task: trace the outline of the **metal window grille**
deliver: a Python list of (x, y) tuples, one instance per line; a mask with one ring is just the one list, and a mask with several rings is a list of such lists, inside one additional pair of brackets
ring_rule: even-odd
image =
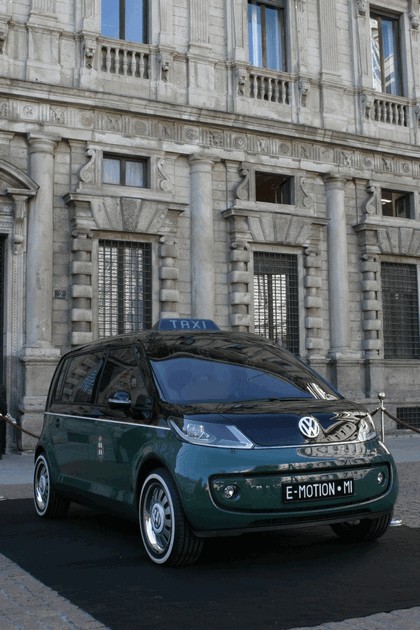
[(416, 265), (392, 263), (382, 263), (381, 268), (382, 283), (383, 315), (384, 358), (398, 358), (415, 359), (420, 358), (419, 317), (418, 298), (417, 271)]
[[(3, 317), (4, 309), (5, 283), (5, 264), (4, 266), (5, 253), (6, 237), (2, 236), (0, 239), (0, 330), (3, 337), (4, 331), (4, 315)], [(3, 344), (0, 344), (0, 382), (3, 382), (3, 367), (4, 351)]]
[(254, 316), (255, 331), (259, 334), (275, 340), (295, 354), (299, 354), (299, 324), (297, 256), (288, 254), (282, 254), (259, 252), (254, 252)]
[(98, 278), (98, 316), (99, 336), (104, 337), (127, 332), (132, 332), (151, 327), (152, 309), (151, 244), (113, 241), (99, 241)]
[[(420, 407), (405, 407), (403, 408), (397, 408), (397, 418), (401, 419), (405, 423), (409, 424), (412, 428), (420, 429)], [(397, 424), (397, 429), (400, 430), (407, 429), (407, 427), (401, 424)]]

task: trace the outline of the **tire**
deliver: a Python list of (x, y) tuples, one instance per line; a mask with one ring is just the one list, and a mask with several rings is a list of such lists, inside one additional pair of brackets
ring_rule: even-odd
[(194, 535), (185, 517), (177, 488), (170, 474), (164, 469), (157, 469), (148, 475), (142, 487), (139, 502), (139, 522), (141, 535), (145, 549), (150, 559), (156, 564), (170, 566), (182, 566), (193, 564), (201, 554), (203, 544), (201, 540)]
[(390, 513), (375, 519), (364, 519), (351, 522), (344, 522), (331, 525), (331, 527), (335, 534), (346, 543), (355, 543), (372, 541), (380, 537), (385, 533), (389, 526), (392, 516)]
[(33, 493), (35, 509), (38, 516), (52, 519), (65, 517), (69, 509), (70, 502), (56, 494), (53, 486), (49, 464), (44, 454), (40, 454), (37, 458), (35, 463), (33, 481)]

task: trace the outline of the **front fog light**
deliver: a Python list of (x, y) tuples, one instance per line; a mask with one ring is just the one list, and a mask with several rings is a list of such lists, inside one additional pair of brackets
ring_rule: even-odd
[(383, 473), (381, 472), (380, 471), (377, 475), (377, 481), (379, 485), (383, 484), (385, 477)]
[(230, 485), (225, 486), (222, 493), (224, 498), (227, 499), (231, 499), (235, 497), (238, 493), (239, 489), (237, 488), (239, 487), (234, 484), (230, 484)]

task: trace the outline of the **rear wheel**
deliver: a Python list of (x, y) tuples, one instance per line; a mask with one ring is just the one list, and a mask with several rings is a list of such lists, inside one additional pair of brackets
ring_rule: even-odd
[(35, 509), (38, 515), (45, 518), (63, 518), (67, 513), (70, 502), (56, 494), (52, 482), (49, 464), (44, 454), (40, 454), (37, 458), (35, 464), (33, 482), (34, 501)]
[(150, 559), (157, 564), (171, 566), (192, 564), (197, 560), (201, 552), (203, 543), (192, 531), (185, 517), (177, 488), (170, 474), (164, 469), (158, 469), (147, 476), (142, 488), (139, 503), (139, 521), (141, 534), (145, 549)]
[(387, 514), (375, 519), (364, 519), (334, 524), (331, 527), (335, 534), (345, 542), (352, 543), (365, 542), (374, 540), (382, 536), (388, 528), (391, 520), (392, 514)]

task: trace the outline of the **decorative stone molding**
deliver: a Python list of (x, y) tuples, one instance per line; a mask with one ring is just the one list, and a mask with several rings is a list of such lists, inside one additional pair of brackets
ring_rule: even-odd
[[(344, 164), (343, 153), (348, 153), (348, 147), (309, 140), (305, 141), (291, 136), (276, 137), (275, 133), (266, 135), (228, 127), (219, 129), (203, 124), (194, 124), (171, 120), (152, 120), (146, 116), (127, 113), (119, 115), (97, 109), (88, 110), (71, 106), (65, 107), (57, 102), (57, 106), (62, 112), (55, 122), (55, 127), (64, 126), (71, 120), (75, 130), (84, 133), (88, 130), (92, 137), (105, 131), (109, 131), (144, 140), (164, 140), (168, 147), (168, 151), (178, 152), (180, 143), (191, 142), (207, 151), (214, 148), (219, 157), (219, 149), (244, 151), (258, 157), (287, 158), (290, 166), (300, 166), (303, 159), (313, 163), (313, 170), (323, 172)], [(352, 171), (355, 175), (358, 171), (361, 177), (366, 177), (366, 171), (376, 174), (390, 172), (388, 165), (392, 164), (393, 173), (404, 175), (408, 169), (413, 180), (418, 179), (420, 184), (420, 163), (418, 159), (395, 155), (391, 156), (378, 149), (378, 145), (366, 139), (365, 149), (361, 148), (352, 152)], [(21, 122), (42, 126), (51, 121), (51, 110), (27, 99), (5, 98), (0, 101), (0, 111), (7, 115), (10, 130), (20, 127)], [(370, 117), (369, 111), (373, 104), (371, 95), (367, 92), (359, 98), (365, 99), (366, 117)]]
[(160, 289), (159, 295), (160, 305), (160, 317), (176, 317), (178, 314), (179, 292), (178, 288), (179, 272), (177, 262), (179, 254), (179, 250), (177, 240), (171, 235), (166, 236), (161, 236), (159, 240), (159, 267)]
[(235, 194), (236, 199), (240, 199), (242, 201), (249, 200), (250, 194), (249, 185), (250, 187), (250, 178), (251, 170), (247, 168), (241, 168), (240, 173), (243, 178), (243, 181), (239, 183), (236, 189)]
[(366, 215), (370, 215), (377, 214), (378, 192), (378, 188), (373, 185), (370, 182), (366, 188), (368, 195), (367, 199), (363, 202), (363, 213)]
[(96, 183), (95, 178), (96, 180), (95, 174), (96, 176), (95, 165), (97, 156), (97, 152), (93, 149), (88, 149), (85, 154), (89, 157), (89, 161), (80, 169), (79, 176), (81, 182), (88, 183)]
[(415, 257), (420, 256), (420, 230), (418, 229), (407, 227), (389, 227), (377, 226), (377, 240), (380, 253), (388, 255), (410, 256)]
[(312, 225), (310, 219), (287, 214), (277, 214), (261, 212), (262, 213), (250, 213), (248, 219), (249, 229), (255, 242), (279, 243), (297, 246), (304, 246), (307, 242), (310, 236)]
[(363, 320), (362, 324), (363, 336), (363, 343), (362, 345), (365, 358), (373, 358), (378, 356), (382, 346), (379, 334), (382, 327), (382, 322), (379, 316), (381, 308), (379, 297), (379, 263), (376, 256), (367, 254), (363, 254), (361, 258), (361, 269), (362, 281), (361, 285), (362, 299), (362, 308)]
[(165, 169), (165, 159), (159, 159), (157, 163), (157, 172), (159, 177), (159, 181), (158, 183), (160, 190), (166, 193), (171, 193), (173, 190), (173, 184), (170, 179), (170, 178)]
[(303, 207), (308, 210), (313, 209), (314, 202), (313, 179), (305, 177), (300, 177), (299, 180), (299, 188), (301, 192), (302, 199), (301, 202)]
[(239, 215), (237, 216), (229, 214), (229, 228), (231, 241), (229, 255), (229, 272), (228, 276), (229, 284), (229, 292), (230, 314), (229, 320), (231, 328), (239, 332), (249, 332), (251, 325), (251, 316), (250, 312), (251, 298), (252, 276), (250, 268), (251, 255), (249, 249), (249, 245), (250, 233), (247, 218)]
[(72, 345), (79, 345), (84, 343), (88, 343), (93, 340), (92, 323), (92, 299), (93, 295), (92, 280), (93, 267), (92, 256), (92, 240), (89, 234), (85, 233), (72, 239), (71, 285), (72, 287), (72, 302), (71, 319), (72, 323), (71, 342)]
[(304, 301), (305, 311), (305, 322), (306, 336), (305, 345), (309, 358), (320, 354), (323, 348), (322, 329), (323, 331), (323, 319), (320, 314), (322, 304), (322, 300), (319, 294), (322, 287), (322, 282), (321, 271), (322, 263), (320, 253), (318, 249), (313, 247), (306, 247), (304, 250), (304, 259), (305, 275), (304, 279), (305, 295)]

